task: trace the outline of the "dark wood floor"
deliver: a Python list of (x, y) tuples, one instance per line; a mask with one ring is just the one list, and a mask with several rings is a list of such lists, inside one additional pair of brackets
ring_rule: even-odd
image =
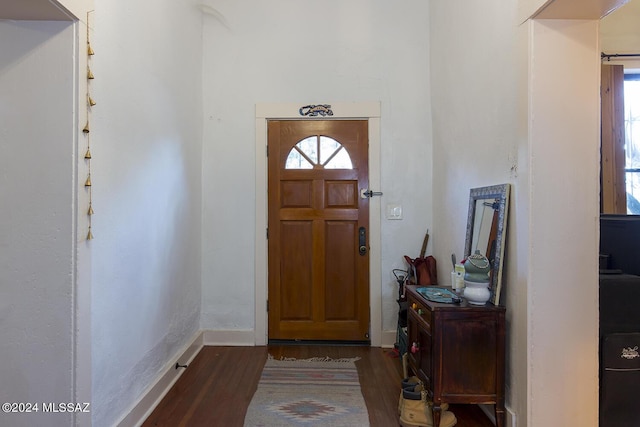
[[(257, 386), (263, 366), (269, 353), (276, 358), (285, 357), (303, 358), (318, 357), (343, 358), (360, 357), (356, 364), (359, 373), (362, 392), (368, 409), (371, 426), (385, 427), (398, 425), (397, 409), (402, 373), (401, 362), (392, 350), (372, 347), (349, 346), (279, 345), (264, 347), (204, 347), (162, 401), (144, 423), (142, 427), (159, 426), (223, 426), (227, 427), (242, 426), (247, 408)], [(454, 412), (458, 420), (457, 427), (492, 427), (492, 423), (477, 405), (451, 405), (450, 410)]]

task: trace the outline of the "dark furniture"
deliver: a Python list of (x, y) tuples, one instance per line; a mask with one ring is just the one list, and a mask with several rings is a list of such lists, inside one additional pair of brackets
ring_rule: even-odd
[(434, 427), (439, 427), (442, 403), (459, 404), (494, 404), (497, 427), (503, 427), (505, 423), (505, 404), (504, 400), (505, 380), (505, 307), (489, 305), (479, 306), (470, 305), (463, 299), (460, 304), (437, 303), (429, 301), (416, 291), (419, 286), (407, 286), (408, 310), (408, 366), (424, 382), (429, 400), (433, 400), (433, 411)]
[(637, 397), (640, 393), (640, 312), (638, 308), (640, 299), (640, 215), (608, 215), (602, 214), (600, 220), (600, 257), (599, 300), (600, 314), (599, 318), (600, 334), (600, 427), (640, 426), (640, 412), (638, 408)]
[(599, 318), (600, 338), (602, 339), (606, 336), (613, 333), (623, 333), (640, 332), (640, 276), (625, 274), (600, 274), (599, 279), (599, 298), (600, 314)]
[(606, 257), (606, 265), (602, 265), (602, 260), (600, 268), (604, 270), (614, 270), (608, 272), (616, 272), (632, 275), (640, 275), (640, 215), (624, 215), (602, 214), (600, 218), (600, 253), (601, 257)]
[(632, 427), (640, 426), (640, 410), (638, 410), (638, 398), (640, 391), (640, 313), (638, 306), (640, 299), (640, 276), (625, 274), (601, 274), (599, 282), (600, 312), (600, 427)]
[(601, 353), (600, 402), (600, 427), (633, 427), (640, 426), (640, 410), (638, 410), (638, 396), (640, 392), (640, 333), (615, 333), (606, 335), (602, 340)]

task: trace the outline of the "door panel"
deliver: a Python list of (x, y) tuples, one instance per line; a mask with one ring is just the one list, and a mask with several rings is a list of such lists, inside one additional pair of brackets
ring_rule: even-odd
[(282, 266), (281, 273), (281, 288), (279, 305), (281, 312), (281, 320), (312, 320), (312, 290), (311, 285), (312, 281), (311, 274), (313, 267), (312, 253), (308, 250), (312, 242), (312, 221), (283, 221), (281, 225), (281, 262)]
[(358, 203), (357, 195), (358, 195), (358, 181), (346, 181), (329, 181), (325, 183), (326, 188), (325, 192), (327, 202), (325, 207), (328, 209), (331, 208), (344, 208), (357, 209)]
[(346, 320), (355, 318), (357, 314), (357, 295), (354, 295), (354, 288), (351, 284), (356, 282), (356, 275), (354, 270), (355, 258), (357, 251), (357, 223), (353, 221), (327, 221), (326, 226), (326, 260), (325, 264), (326, 274), (325, 294), (331, 297), (333, 302), (325, 305), (325, 319), (330, 320)]
[(369, 322), (369, 262), (368, 249), (363, 255), (359, 254), (359, 228), (368, 229), (369, 200), (360, 198), (360, 189), (368, 187), (368, 125), (366, 120), (304, 120), (300, 121), (268, 121), (269, 160), (268, 167), (269, 238), (268, 242), (269, 298), (268, 328), (270, 339), (296, 340), (368, 340)]
[(312, 185), (312, 181), (298, 180), (300, 181), (281, 181), (281, 199), (280, 203), (282, 208), (311, 208)]

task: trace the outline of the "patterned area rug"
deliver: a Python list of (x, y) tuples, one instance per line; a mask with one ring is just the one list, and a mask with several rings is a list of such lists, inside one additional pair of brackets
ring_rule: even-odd
[(317, 427), (336, 427), (369, 426), (367, 407), (361, 392), (355, 361), (358, 359), (340, 359), (276, 360), (269, 358), (265, 365), (256, 391), (248, 408), (244, 423), (244, 427), (285, 427), (294, 426)]

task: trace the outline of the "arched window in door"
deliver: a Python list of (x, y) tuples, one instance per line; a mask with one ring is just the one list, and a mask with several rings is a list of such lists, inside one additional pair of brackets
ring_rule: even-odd
[(306, 138), (297, 143), (290, 151), (286, 160), (285, 169), (311, 169), (315, 168), (336, 169), (353, 169), (352, 162), (347, 150), (339, 142), (332, 138), (320, 135), (314, 135)]

